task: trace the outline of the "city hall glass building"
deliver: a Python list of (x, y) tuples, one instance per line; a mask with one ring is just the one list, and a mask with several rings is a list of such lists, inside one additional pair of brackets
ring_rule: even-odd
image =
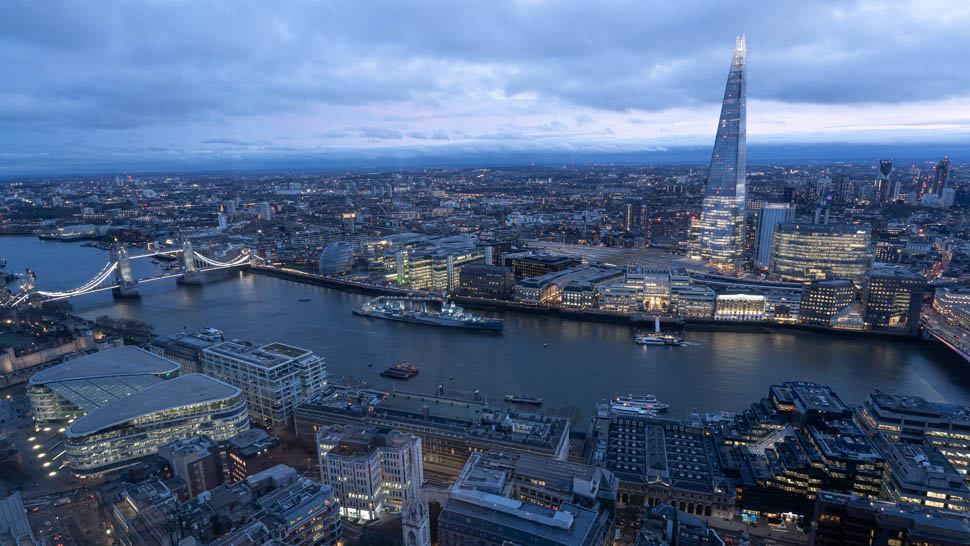
[(240, 389), (208, 376), (200, 374), (189, 374), (160, 383), (139, 391), (134, 395), (112, 401), (74, 421), (66, 431), (64, 441), (66, 456), (71, 471), (80, 477), (97, 476), (132, 465), (142, 458), (156, 453), (159, 446), (174, 440), (186, 439), (203, 434), (216, 441), (226, 440), (249, 428), (247, 405)]
[(713, 267), (724, 273), (735, 273), (739, 268), (742, 261), (745, 209), (746, 165), (746, 50), (745, 37), (737, 38), (734, 55), (728, 77), (709, 170), (702, 210), (699, 241), (701, 258)]

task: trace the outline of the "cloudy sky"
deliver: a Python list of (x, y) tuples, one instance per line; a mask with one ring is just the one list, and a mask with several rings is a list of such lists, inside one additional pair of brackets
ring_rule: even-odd
[(745, 32), (748, 45), (748, 134), (751, 147), (813, 143), (966, 143), (970, 138), (970, 1), (833, 1), (829, 2), (619, 1), (364, 1), (276, 2), (4, 0), (0, 12), (0, 173), (224, 165), (235, 169), (264, 164), (316, 164), (350, 156), (373, 162), (388, 157), (504, 154), (517, 157), (558, 153), (592, 154), (710, 146), (736, 34)]

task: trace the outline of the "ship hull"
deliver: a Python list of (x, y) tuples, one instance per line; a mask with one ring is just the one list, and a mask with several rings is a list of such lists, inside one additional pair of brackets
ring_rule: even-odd
[(355, 310), (352, 312), (356, 315), (365, 317), (432, 326), (446, 327), (467, 329), (494, 332), (501, 332), (505, 325), (500, 321), (487, 321), (475, 323), (470, 323), (430, 317), (422, 317), (411, 315), (395, 315), (378, 311), (371, 311)]

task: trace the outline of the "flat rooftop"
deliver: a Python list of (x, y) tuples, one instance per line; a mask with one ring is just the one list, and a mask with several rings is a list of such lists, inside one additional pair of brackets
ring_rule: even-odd
[(224, 342), (204, 349), (204, 353), (235, 360), (251, 365), (267, 368), (272, 368), (287, 363), (294, 358), (283, 354), (271, 352), (257, 347), (244, 345), (233, 342)]
[(177, 363), (134, 346), (123, 346), (80, 357), (40, 372), (31, 377), (29, 383), (38, 385), (56, 382), (85, 379), (140, 375), (162, 375), (178, 372), (182, 367)]
[(135, 395), (112, 401), (98, 409), (79, 418), (67, 429), (66, 436), (71, 437), (78, 437), (143, 416), (169, 409), (175, 409), (183, 406), (228, 399), (241, 393), (239, 389), (228, 384), (203, 374), (189, 374), (159, 383), (140, 391)]

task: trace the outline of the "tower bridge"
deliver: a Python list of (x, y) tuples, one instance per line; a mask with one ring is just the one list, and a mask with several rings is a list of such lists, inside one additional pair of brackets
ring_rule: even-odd
[[(54, 291), (43, 290), (35, 286), (32, 278), (22, 285), (21, 292), (9, 300), (6, 305), (12, 307), (36, 297), (47, 301), (64, 299), (102, 291), (111, 290), (114, 296), (120, 298), (140, 297), (140, 284), (171, 278), (175, 278), (178, 284), (202, 284), (201, 274), (206, 271), (222, 270), (244, 266), (264, 261), (259, 257), (251, 254), (248, 249), (243, 249), (239, 256), (229, 261), (221, 261), (210, 258), (194, 250), (190, 242), (186, 241), (180, 249), (135, 255), (129, 255), (127, 249), (122, 245), (116, 245), (111, 251), (108, 263), (94, 276), (83, 284), (73, 289)], [(163, 256), (177, 256), (179, 265), (178, 271), (137, 279), (132, 274), (131, 260)]]

